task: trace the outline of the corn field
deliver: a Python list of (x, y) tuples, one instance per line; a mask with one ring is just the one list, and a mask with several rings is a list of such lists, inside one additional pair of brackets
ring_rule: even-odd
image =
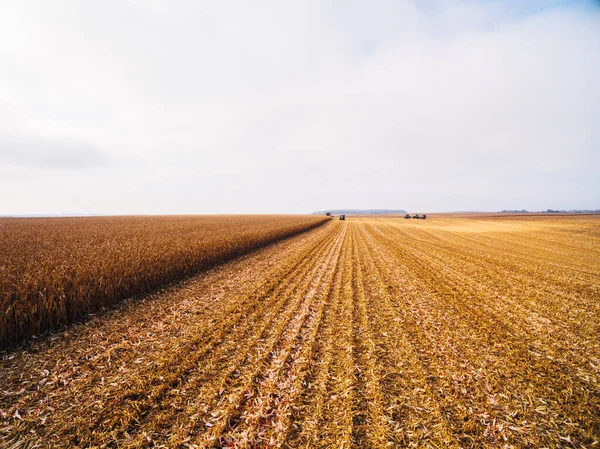
[(0, 346), (18, 342), (27, 337), (74, 322), (103, 307), (132, 296), (147, 292), (196, 273), (207, 267), (230, 259), (277, 240), (312, 228), (324, 222), (323, 217), (299, 216), (182, 216), (178, 217), (122, 217), (88, 218), (0, 219)]
[[(147, 296), (32, 344), (27, 350), (8, 352), (0, 360), (0, 446), (4, 447), (247, 448), (383, 448), (418, 447), (447, 448), (600, 447), (600, 217), (590, 216), (564, 217), (440, 216), (421, 220), (349, 217), (345, 222), (337, 220), (232, 261)], [(127, 253), (130, 263), (146, 253)], [(175, 250), (162, 260), (177, 261)], [(194, 231), (183, 239), (190, 245)]]

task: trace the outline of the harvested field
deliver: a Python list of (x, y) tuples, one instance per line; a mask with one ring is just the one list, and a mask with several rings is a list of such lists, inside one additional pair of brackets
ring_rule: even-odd
[(0, 219), (0, 346), (16, 342), (32, 335), (70, 323), (119, 300), (143, 293), (193, 274), (207, 267), (230, 259), (275, 241), (315, 227), (325, 221), (324, 217), (305, 216), (157, 216), (153, 217), (132, 217)]
[(5, 447), (266, 447), (312, 448), (467, 447), (600, 447), (600, 216), (562, 217), (437, 217), (420, 220), (367, 217), (335, 221), (212, 269), (182, 283), (137, 300), (20, 350), (4, 354), (0, 363), (0, 446)]

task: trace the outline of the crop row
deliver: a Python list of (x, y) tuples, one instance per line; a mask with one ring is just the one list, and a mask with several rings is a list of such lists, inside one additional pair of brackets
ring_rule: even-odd
[(123, 217), (36, 219), (0, 219), (0, 347), (73, 322), (119, 300), (150, 291), (193, 274), (212, 265), (225, 261), (277, 240), (310, 229), (323, 223), (323, 217), (297, 216), (182, 216), (178, 217)]
[(594, 447), (600, 444), (600, 342), (599, 273), (600, 230), (597, 219), (497, 219), (452, 217), (421, 221), (368, 217), (337, 221), (223, 266), (70, 330), (71, 335), (57, 334), (52, 342), (39, 341), (30, 352), (13, 354), (0, 361), (0, 388), (4, 399), (0, 411), (0, 445), (111, 447), (253, 448), (262, 447), (312, 448), (467, 447)]

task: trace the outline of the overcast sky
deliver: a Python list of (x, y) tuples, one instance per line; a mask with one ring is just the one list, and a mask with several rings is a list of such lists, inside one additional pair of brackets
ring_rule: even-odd
[(302, 213), (331, 208), (400, 208), (415, 211), (600, 208), (600, 3), (592, 1), (513, 0), (279, 1), (267, 2), (139, 0), (57, 1), (1, 0), (0, 5), (0, 214), (93, 213)]

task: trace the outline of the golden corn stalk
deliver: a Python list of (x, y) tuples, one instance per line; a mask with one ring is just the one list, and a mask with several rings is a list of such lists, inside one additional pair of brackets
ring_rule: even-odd
[(78, 320), (120, 300), (144, 293), (194, 274), (212, 265), (223, 262), (275, 241), (318, 226), (326, 220), (321, 216), (172, 216), (166, 217), (50, 218), (46, 219), (0, 219), (0, 347)]

